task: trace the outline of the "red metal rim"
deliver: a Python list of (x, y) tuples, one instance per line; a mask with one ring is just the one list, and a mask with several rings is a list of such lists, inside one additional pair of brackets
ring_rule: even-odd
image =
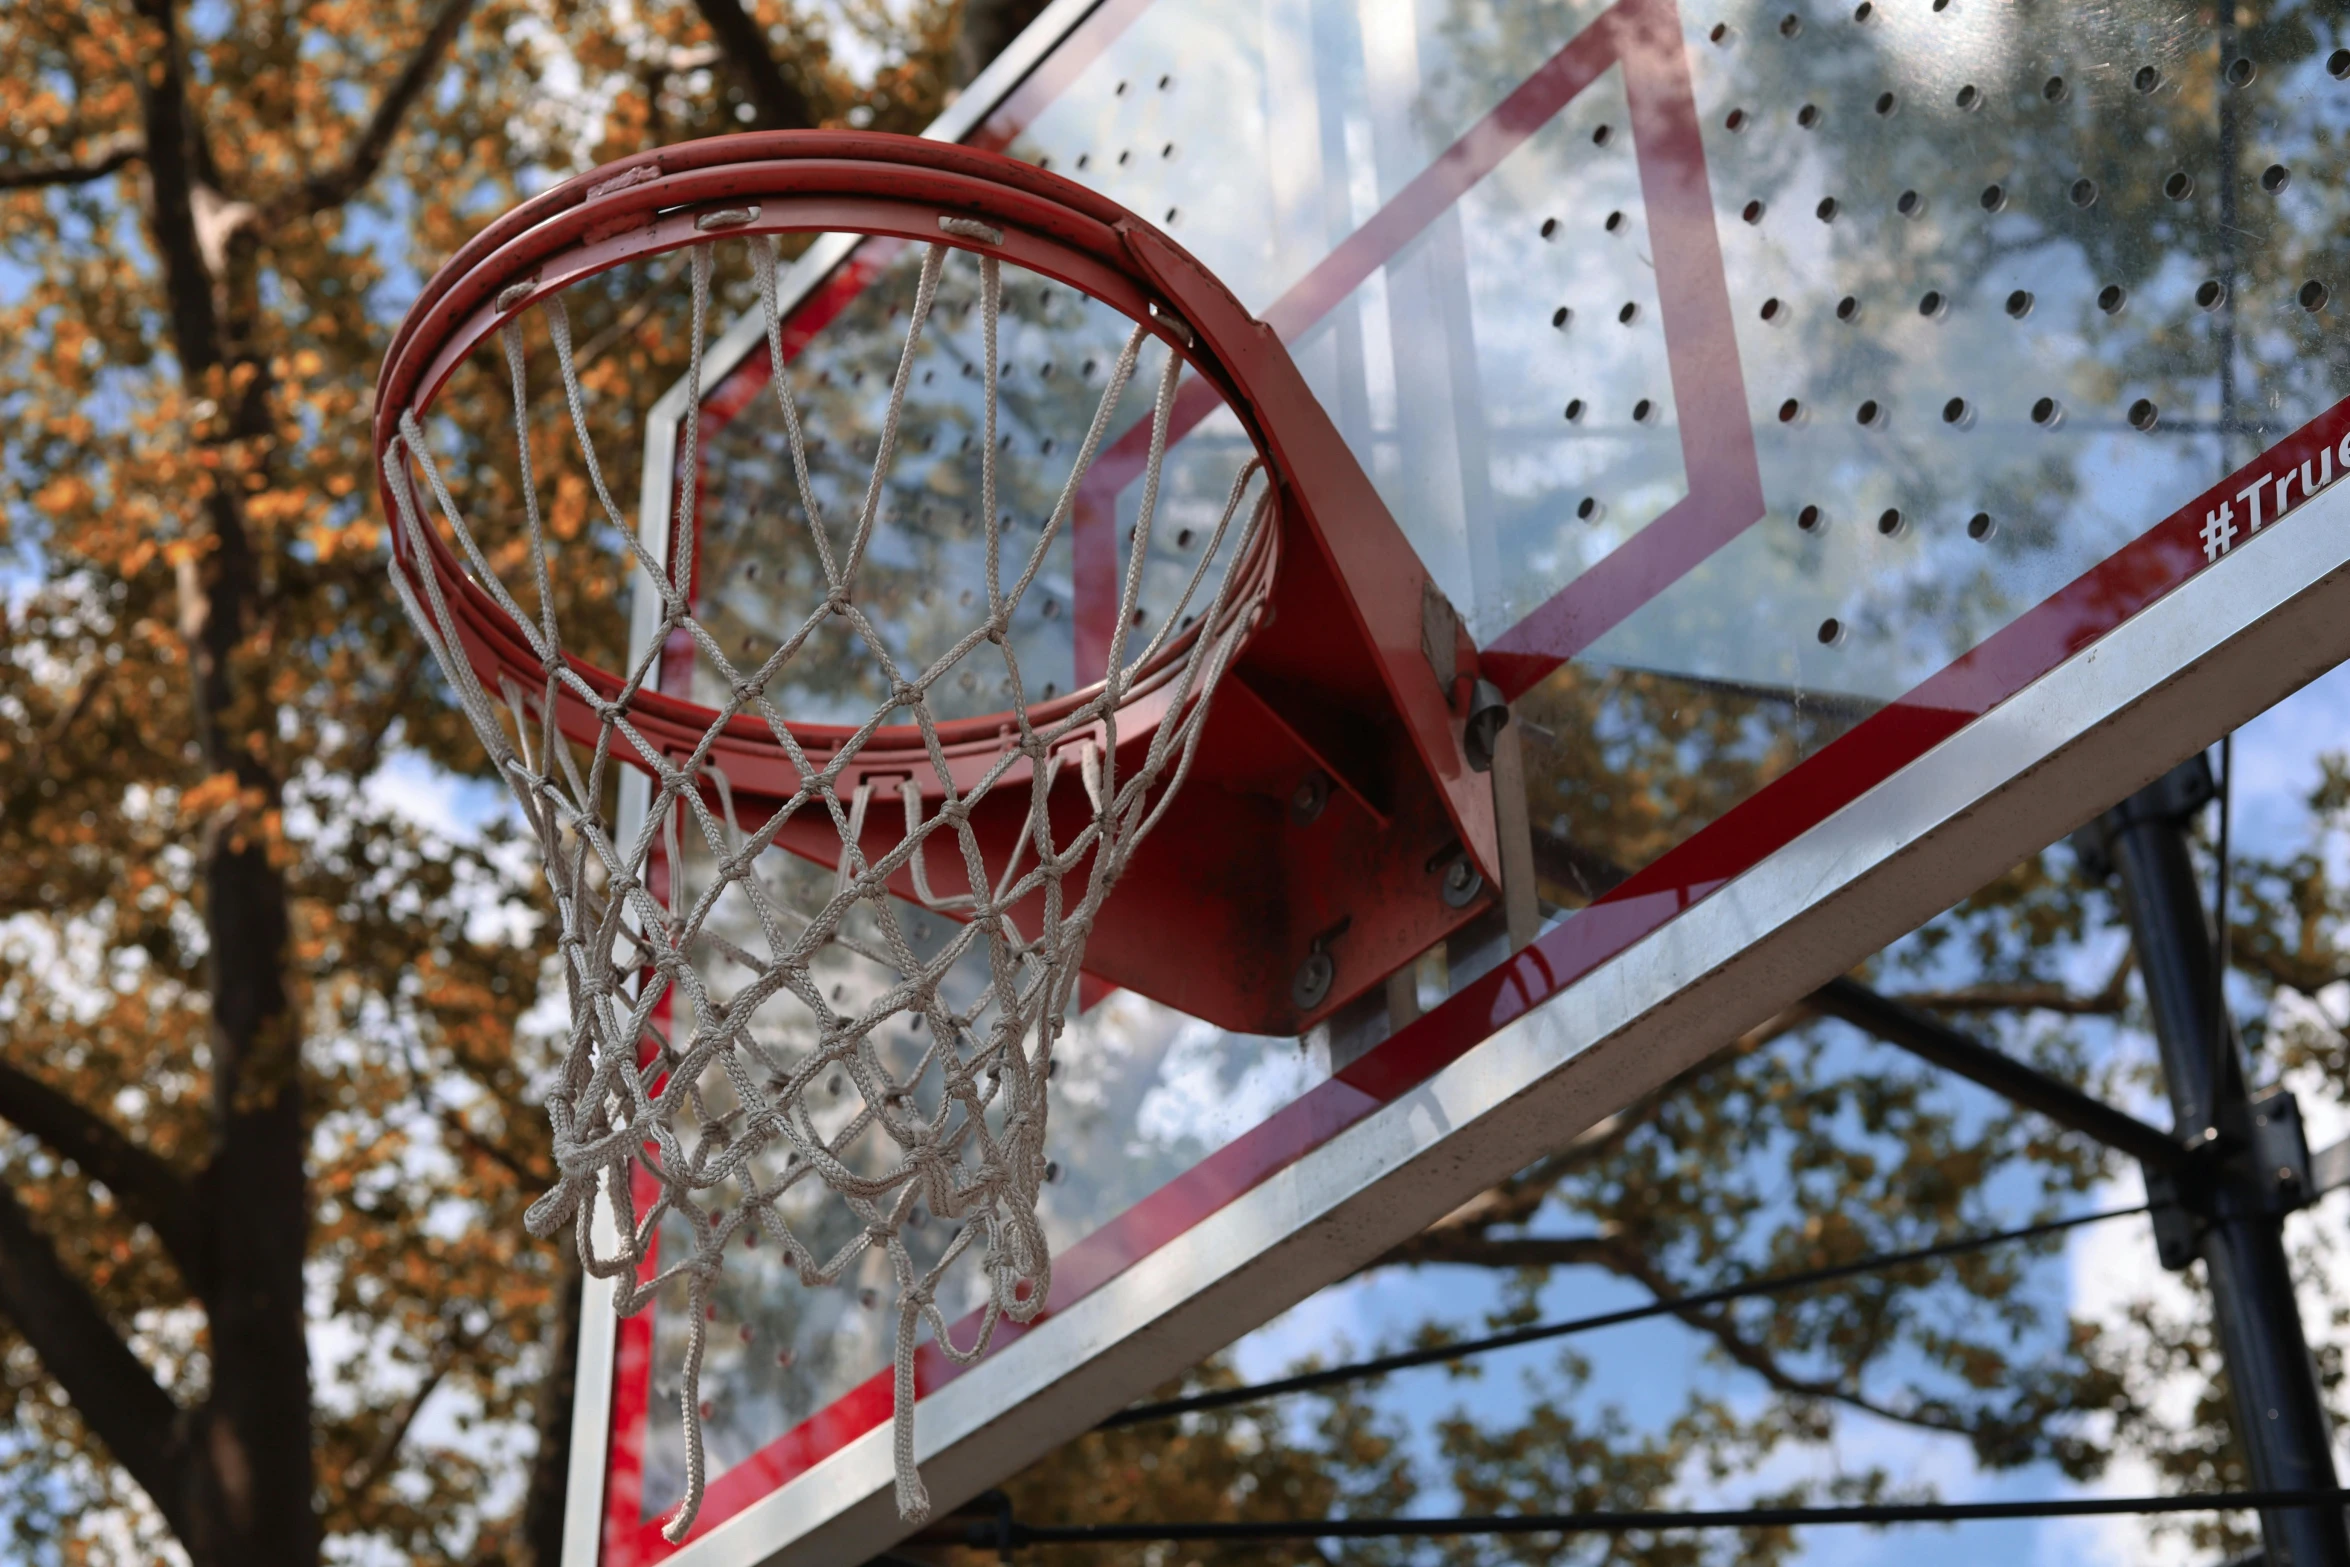
[[(1185, 265), (1146, 269), (1125, 239), (1146, 222), (1086, 188), (1004, 156), (954, 144), (878, 132), (790, 132), (735, 134), (642, 153), (579, 176), (517, 207), (474, 238), (435, 274), (396, 332), (377, 382), (373, 432), (382, 505), (388, 519), (400, 515), (384, 460), (405, 410), (425, 414), (457, 364), (517, 313), (599, 272), (681, 248), (754, 234), (848, 232), (940, 244), (1007, 261), (1101, 300), (1146, 327), (1225, 397), (1262, 455), (1270, 450), (1226, 358), (1194, 320), (1186, 295), (1213, 321), (1247, 316), (1203, 267), (1153, 230), (1157, 247)], [(401, 568), (432, 571), (458, 624), (463, 653), (493, 691), (502, 678), (542, 691), (548, 674), (503, 609), (472, 580), (436, 529), (428, 529), (424, 560), (396, 526), (393, 550)], [(757, 715), (737, 715), (710, 751), (737, 793), (779, 799), (802, 785), (781, 741)], [(662, 754), (682, 757), (703, 744), (718, 711), (680, 696), (645, 690), (629, 699), (628, 720)], [(837, 780), (843, 794), (865, 779), (914, 778), (930, 793), (941, 787), (918, 730), (908, 724), (876, 731)], [(1172, 640), (1140, 675), (1117, 717), (1120, 749), (1146, 738), (1164, 717), (1181, 660), (1203, 628), (1197, 625)], [(996, 762), (1017, 732), (1010, 711), (936, 725), (959, 789)], [(857, 731), (851, 726), (791, 723), (791, 737), (820, 769)], [(586, 701), (566, 693), (558, 719), (572, 737), (592, 744), (601, 724)], [(1277, 525), (1230, 571), (1267, 581), (1278, 566)], [(1052, 723), (1090, 700), (1099, 684), (1027, 708), (1032, 724)], [(622, 676), (565, 655), (571, 671), (607, 701), (624, 689)], [(940, 228), (941, 218), (974, 219), (1003, 235), (1000, 244)], [(696, 226), (705, 214), (752, 209), (757, 216), (713, 233)], [(1267, 456), (1270, 481), (1284, 482)]]

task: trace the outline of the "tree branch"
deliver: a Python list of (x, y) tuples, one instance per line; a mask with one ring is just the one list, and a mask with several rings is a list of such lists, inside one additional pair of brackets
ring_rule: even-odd
[(51, 722), (46, 734), (47, 743), (54, 745), (72, 730), (87, 712), (105, 683), (110, 666), (100, 663), (85, 676), (72, 703)]
[(0, 165), (0, 191), (27, 189), (88, 183), (109, 175), (144, 156), (144, 147), (134, 141), (117, 145), (93, 162), (84, 163), (67, 161), (21, 166)]
[(201, 1295), (208, 1280), (207, 1228), (189, 1183), (168, 1162), (132, 1141), (110, 1123), (62, 1093), (10, 1064), (0, 1061), (0, 1117), (33, 1136), (115, 1194), (129, 1214), (152, 1228), (193, 1292)]
[(1832, 1401), (1885, 1420), (1944, 1434), (1972, 1436), (1972, 1431), (1962, 1422), (1920, 1410), (1905, 1410), (1881, 1403), (1840, 1381), (1807, 1378), (1788, 1371), (1769, 1350), (1743, 1336), (1728, 1311), (1678, 1307), (1674, 1297), (1680, 1293), (1636, 1252), (1619, 1246), (1603, 1265), (1643, 1286), (1678, 1319), (1710, 1337), (1734, 1363), (1756, 1374), (1777, 1391), (1796, 1397)]
[(362, 781), (371, 777), (380, 763), (384, 746), (394, 727), (393, 721), (404, 708), (415, 680), (422, 670), (426, 653), (421, 638), (415, 638), (403, 655), (385, 691), (384, 712), (377, 722), (370, 725), (353, 759), (345, 769), (349, 777)]
[(347, 1498), (356, 1508), (390, 1470), (422, 1408), (455, 1365), (463, 1350), (469, 1346), (460, 1335), (450, 1334), (438, 1344), (422, 1381), (380, 1434), (372, 1452), (344, 1476)]
[(179, 1539), (194, 1539), (187, 1504), (181, 1410), (121, 1340), (90, 1293), (67, 1269), (11, 1191), (0, 1185), (0, 1310), (38, 1355), (45, 1371), (65, 1392), (82, 1422), (102, 1440), (126, 1472), (141, 1486)]
[(308, 179), (301, 188), (295, 210), (308, 215), (340, 206), (361, 191), (380, 168), (405, 116), (430, 85), (469, 14), (475, 0), (442, 0), (424, 37), (384, 95), (359, 140), (340, 167)]
[(1386, 1254), (1371, 1266), (1461, 1264), (1501, 1269), (1598, 1266), (1640, 1285), (1676, 1318), (1714, 1340), (1734, 1363), (1756, 1374), (1777, 1391), (1797, 1397), (1830, 1401), (1891, 1421), (1940, 1433), (1972, 1437), (1974, 1433), (1964, 1422), (1927, 1409), (1906, 1410), (1879, 1402), (1837, 1380), (1805, 1378), (1786, 1369), (1766, 1348), (1744, 1337), (1728, 1311), (1680, 1306), (1675, 1298), (1682, 1293), (1635, 1249), (1610, 1236), (1492, 1238), (1473, 1233), (1444, 1234), (1440, 1229), (1423, 1233)]
[(761, 129), (813, 129), (817, 119), (807, 95), (786, 77), (770, 51), (758, 25), (739, 0), (694, 0), (697, 9), (712, 31), (727, 62), (752, 103)]
[(556, 1178), (553, 1173), (536, 1167), (524, 1158), (491, 1141), (475, 1131), (453, 1110), (434, 1105), (430, 1109), (441, 1127), (471, 1150), (504, 1169), (527, 1187), (535, 1189), (553, 1186)]
[(1491, 1237), (1468, 1229), (1449, 1230), (1439, 1227), (1421, 1233), (1384, 1254), (1370, 1268), (1393, 1266), (1465, 1265), (1499, 1269), (1543, 1268), (1591, 1265), (1612, 1266), (1612, 1243), (1597, 1237)]
[(2312, 996), (2332, 985), (2350, 977), (2350, 971), (2330, 961), (2314, 961), (2260, 942), (2240, 938), (2232, 944), (2231, 955), (2236, 964), (2263, 974), (2275, 984)]
[(1890, 1000), (1915, 1008), (1931, 1011), (2006, 1010), (2038, 1010), (2076, 1016), (2119, 1014), (2127, 1003), (2127, 980), (2134, 968), (2134, 953), (2126, 949), (2105, 983), (2095, 994), (2081, 995), (2055, 983), (2001, 985), (1991, 984), (1941, 991), (1913, 991), (1889, 996)]
[(684, 272), (689, 251), (682, 248), (663, 260), (630, 306), (586, 344), (575, 351), (575, 364), (582, 371), (599, 359), (657, 308), (666, 297), (668, 288)]

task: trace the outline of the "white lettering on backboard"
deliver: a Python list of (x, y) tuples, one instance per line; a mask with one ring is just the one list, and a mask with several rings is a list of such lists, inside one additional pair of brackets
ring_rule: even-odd
[(2229, 553), (2241, 533), (2245, 538), (2280, 520), (2290, 510), (2334, 482), (2338, 454), (2345, 472), (2350, 472), (2350, 434), (2344, 434), (2337, 447), (2320, 448), (2315, 466), (2306, 458), (2296, 467), (2288, 463), (2279, 474), (2263, 472), (2234, 497), (2245, 505), (2242, 530), (2237, 525), (2239, 515), (2233, 502), (2224, 501), (2214, 510), (2208, 511), (2199, 536), (2207, 562)]

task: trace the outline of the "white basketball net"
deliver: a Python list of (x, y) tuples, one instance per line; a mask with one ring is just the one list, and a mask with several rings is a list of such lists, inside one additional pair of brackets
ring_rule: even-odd
[[(615, 1282), (618, 1312), (635, 1313), (673, 1280), (688, 1287), (690, 1335), (678, 1381), (686, 1451), (685, 1496), (664, 1533), (680, 1541), (698, 1512), (705, 1478), (700, 1380), (711, 1289), (730, 1241), (772, 1235), (805, 1286), (835, 1285), (877, 1247), (896, 1281), (894, 1464), (900, 1516), (918, 1522), (930, 1508), (914, 1463), (914, 1358), (921, 1324), (957, 1364), (983, 1356), (1001, 1319), (1031, 1320), (1048, 1298), (1052, 1267), (1036, 1206), (1046, 1173), (1047, 1083), (1089, 931), (1105, 896), (1184, 778), (1216, 685), (1259, 613), (1267, 574), (1210, 566), (1245, 559), (1271, 512), (1267, 487), (1242, 514), (1257, 459), (1243, 465), (1182, 598), (1140, 650), (1130, 650), (1181, 360), (1171, 352), (1156, 389), (1148, 457), (1103, 684), (1091, 698), (1045, 727), (1036, 727), (1006, 627), (1063, 528), (1147, 336), (1138, 325), (1126, 342), (1054, 508), (1025, 559), (1003, 560), (997, 493), (998, 261), (981, 257), (986, 439), (980, 446), (986, 570), (984, 613), (950, 652), (920, 669), (901, 669), (859, 604), (859, 573), (878, 527), (912, 366), (950, 249), (933, 244), (922, 267), (869, 485), (842, 549), (823, 524), (782, 344), (775, 241), (749, 241), (799, 494), (830, 596), (755, 667), (740, 667), (689, 608), (693, 485), (682, 485), (668, 560), (654, 558), (622, 519), (596, 457), (562, 298), (542, 302), (586, 473), (607, 518), (661, 596), (659, 629), (615, 696), (605, 697), (566, 665), (534, 479), (520, 320), (505, 325), (536, 613), (516, 602), (467, 524), (409, 409), (382, 460), (406, 547), (392, 580), (538, 839), (557, 910), (571, 1018), (563, 1065), (547, 1101), (560, 1180), (527, 1215), (540, 1236), (573, 1221), (584, 1267)], [(852, 625), (885, 674), (889, 698), (833, 757), (813, 762), (765, 693), (811, 637), (836, 616)], [(1004, 659), (1015, 735), (983, 779), (958, 791), (942, 750), (929, 693), (949, 670), (991, 643)], [(540, 664), (537, 684), (487, 689), (466, 657), (453, 608), (426, 562), (430, 529), (417, 475), (472, 578), (510, 618)], [(663, 752), (632, 723), (632, 708), (674, 631), (688, 634), (731, 692), (690, 756)], [(903, 785), (904, 836), (877, 860), (861, 851), (870, 786), (839, 781), (885, 720), (918, 729), (943, 797), (925, 814), (921, 790)], [(756, 825), (739, 821), (728, 781), (708, 761), (722, 728), (755, 714), (801, 779), (797, 792)], [(841, 847), (829, 894), (792, 907), (760, 864), (789, 822), (829, 819)], [(1195, 604), (1199, 631), (1168, 672), (1174, 697), (1139, 764), (1122, 772), (1116, 725), (1137, 680), (1189, 622)], [(1010, 856), (988, 864), (968, 813), (1022, 762), (1028, 823)], [(794, 1233), (780, 1200), (818, 1181), (855, 1215), (854, 1237), (822, 1254)], [(956, 1344), (935, 1295), (950, 1267), (971, 1252), (986, 1273), (985, 1306), (971, 1342)], [(836, 1011), (812, 966), (846, 948), (893, 977), (852, 1013)], [(606, 819), (616, 756), (651, 774), (653, 799), (642, 830), (622, 842)], [(691, 898), (647, 866), (682, 830), (698, 834), (716, 869)], [(887, 893), (893, 878), (957, 924), (942, 948), (920, 956)], [(1072, 837), (1057, 842), (1045, 802), (1072, 750), (1092, 815)], [(691, 250), (691, 385), (700, 387), (713, 246)], [(807, 1026), (793, 1049), (754, 1034), (752, 1011), (788, 994), (805, 1008)], [(765, 950), (747, 951), (705, 927), (721, 894), (748, 900)], [(960, 859), (973, 895), (935, 897), (923, 868), (931, 838)], [(729, 997), (713, 996), (693, 958), (715, 945), (752, 979)], [(984, 993), (952, 1005), (942, 979), (968, 953), (984, 957)], [(594, 714), (593, 746), (566, 741), (555, 722), (564, 695)], [(906, 1244), (925, 1212), (953, 1237), (926, 1267)], [(876, 1048), (876, 1031), (893, 1022), (925, 1040), (917, 1059)], [(660, 1195), (640, 1214), (631, 1198), (632, 1170), (649, 1171)], [(845, 1076), (861, 1102), (815, 1107), (817, 1084), (836, 1094)], [(664, 1225), (691, 1247), (650, 1267)], [(619, 1239), (607, 1256), (594, 1239), (600, 1200)], [(696, 417), (685, 418), (683, 473), (695, 473)], [(1042, 915), (1024, 929), (1012, 911), (1040, 894)], [(1061, 742), (1098, 724), (1107, 743)]]

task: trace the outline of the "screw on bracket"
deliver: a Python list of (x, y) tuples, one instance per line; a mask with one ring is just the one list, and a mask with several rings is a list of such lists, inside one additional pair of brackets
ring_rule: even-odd
[(1294, 788), (1289, 799), (1289, 816), (1293, 825), (1301, 827), (1312, 824), (1322, 813), (1329, 799), (1330, 781), (1326, 774), (1316, 769), (1304, 776)]
[(1480, 896), (1484, 889), (1483, 876), (1465, 850), (1456, 841), (1448, 844), (1428, 859), (1425, 868), (1432, 874), (1441, 873), (1440, 894), (1446, 906), (1455, 909), (1467, 908)]
[(1329, 995), (1335, 980), (1336, 966), (1328, 947), (1343, 935), (1352, 923), (1350, 915), (1314, 938), (1305, 957), (1292, 977), (1292, 1002), (1301, 1012), (1310, 1011), (1321, 1004)]

